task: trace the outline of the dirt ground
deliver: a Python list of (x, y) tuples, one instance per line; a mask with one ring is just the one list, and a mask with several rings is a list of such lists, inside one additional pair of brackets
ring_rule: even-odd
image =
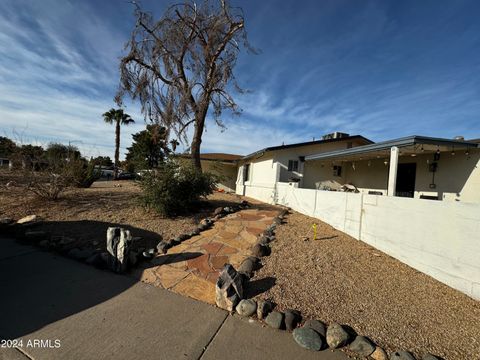
[[(305, 318), (315, 318), (328, 323), (335, 321), (350, 326), (360, 334), (367, 336), (389, 351), (404, 349), (414, 352), (420, 359), (426, 351), (450, 360), (480, 359), (480, 303), (424, 274), (349, 236), (316, 219), (293, 212), (287, 217), (287, 223), (279, 227), (276, 232), (277, 240), (272, 243), (272, 255), (263, 259), (264, 267), (255, 274), (255, 280), (273, 276), (276, 280), (275, 286), (257, 297), (272, 300), (282, 309), (299, 309)], [(318, 223), (318, 240), (313, 242), (312, 223)], [(310, 236), (308, 241), (303, 240), (303, 236)]]
[[(102, 249), (105, 243), (107, 226), (120, 226), (130, 229), (133, 237), (142, 237), (143, 241), (137, 242), (137, 246), (154, 247), (162, 238), (167, 240), (194, 229), (201, 219), (211, 215), (218, 206), (229, 206), (242, 200), (238, 196), (215, 192), (201, 207), (188, 215), (174, 218), (163, 218), (155, 212), (146, 209), (139, 204), (140, 189), (134, 181), (99, 181), (94, 183), (90, 189), (69, 189), (56, 201), (47, 201), (38, 198), (20, 186), (21, 178), (13, 176), (7, 171), (2, 171), (0, 175), (0, 218), (7, 217), (17, 220), (31, 214), (37, 215), (42, 221), (42, 229), (47, 231), (54, 235), (66, 236), (78, 240), (70, 246), (72, 247), (94, 242)], [(17, 186), (5, 186), (9, 181), (15, 181)]]

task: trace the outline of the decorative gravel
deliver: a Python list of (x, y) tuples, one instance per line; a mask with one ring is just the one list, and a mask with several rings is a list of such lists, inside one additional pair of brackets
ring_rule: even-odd
[[(276, 239), (272, 244), (272, 255), (262, 259), (264, 267), (256, 273), (254, 280), (270, 277), (276, 278), (276, 284), (257, 298), (274, 300), (279, 310), (296, 309), (301, 311), (304, 318), (315, 318), (329, 323), (336, 322), (350, 326), (360, 334), (370, 338), (388, 351), (404, 349), (414, 352), (420, 358), (427, 351), (450, 360), (480, 359), (480, 303), (385, 254), (347, 235), (316, 219), (293, 212), (287, 216), (287, 223), (277, 228)], [(317, 223), (318, 240), (313, 241), (312, 223)]]

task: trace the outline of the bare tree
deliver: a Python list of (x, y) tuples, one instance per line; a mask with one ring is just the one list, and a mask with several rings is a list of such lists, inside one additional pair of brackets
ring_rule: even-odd
[(179, 139), (187, 141), (186, 130), (190, 125), (194, 126), (193, 137), (190, 145), (192, 160), (195, 167), (201, 171), (200, 150), (206, 117), (212, 104), (211, 113), (218, 126), (224, 127), (220, 117), (224, 109), (228, 109), (236, 115), (241, 111), (230, 94), (231, 89), (243, 92), (234, 79), (233, 71), (241, 45), (251, 52), (255, 52), (248, 43), (241, 9), (231, 7), (226, 0), (206, 0), (200, 4), (191, 2), (170, 6), (160, 20), (154, 21), (151, 14), (144, 11), (134, 1), (136, 22), (131, 38), (126, 46), (128, 54), (121, 59), (120, 68), (121, 73), (119, 90), (116, 96), (116, 102), (120, 105), (125, 94), (141, 101), (143, 115), (175, 132)]

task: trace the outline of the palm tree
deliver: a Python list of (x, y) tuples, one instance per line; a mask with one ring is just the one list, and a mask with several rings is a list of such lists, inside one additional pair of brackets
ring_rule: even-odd
[(102, 115), (106, 123), (110, 124), (115, 123), (116, 127), (115, 132), (115, 155), (114, 164), (115, 168), (114, 172), (116, 178), (117, 172), (119, 161), (120, 137), (120, 125), (128, 125), (134, 123), (134, 120), (128, 114), (124, 113), (123, 109), (113, 109), (113, 108), (106, 112)]

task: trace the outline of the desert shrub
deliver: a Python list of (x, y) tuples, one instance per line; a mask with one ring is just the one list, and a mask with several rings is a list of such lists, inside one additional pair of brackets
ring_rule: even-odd
[(27, 189), (41, 198), (49, 200), (56, 200), (64, 190), (68, 187), (88, 188), (98, 179), (100, 174), (94, 170), (94, 163), (88, 164), (84, 159), (76, 159), (78, 160), (60, 161), (55, 162), (51, 161), (42, 169), (38, 170), (34, 167), (28, 167), (24, 169), (24, 177), (27, 181)]
[(24, 177), (27, 181), (26, 189), (39, 197), (43, 199), (50, 200), (54, 200), (58, 199), (59, 195), (64, 191), (67, 185), (65, 178), (60, 175), (53, 172), (47, 171), (43, 171), (39, 172), (31, 170), (29, 172), (28, 170), (24, 172)]
[(95, 170), (95, 165), (91, 162), (87, 164), (85, 161), (78, 160), (70, 164), (66, 164), (65, 169), (65, 175), (68, 185), (80, 188), (89, 188), (94, 182), (100, 178), (101, 172)]
[(157, 170), (145, 173), (142, 177), (140, 184), (143, 191), (141, 198), (144, 205), (155, 210), (163, 215), (172, 216), (188, 212), (202, 198), (212, 193), (215, 188), (217, 181), (216, 175), (210, 173), (197, 171), (192, 165), (184, 163), (175, 162), (170, 160), (161, 165)]

